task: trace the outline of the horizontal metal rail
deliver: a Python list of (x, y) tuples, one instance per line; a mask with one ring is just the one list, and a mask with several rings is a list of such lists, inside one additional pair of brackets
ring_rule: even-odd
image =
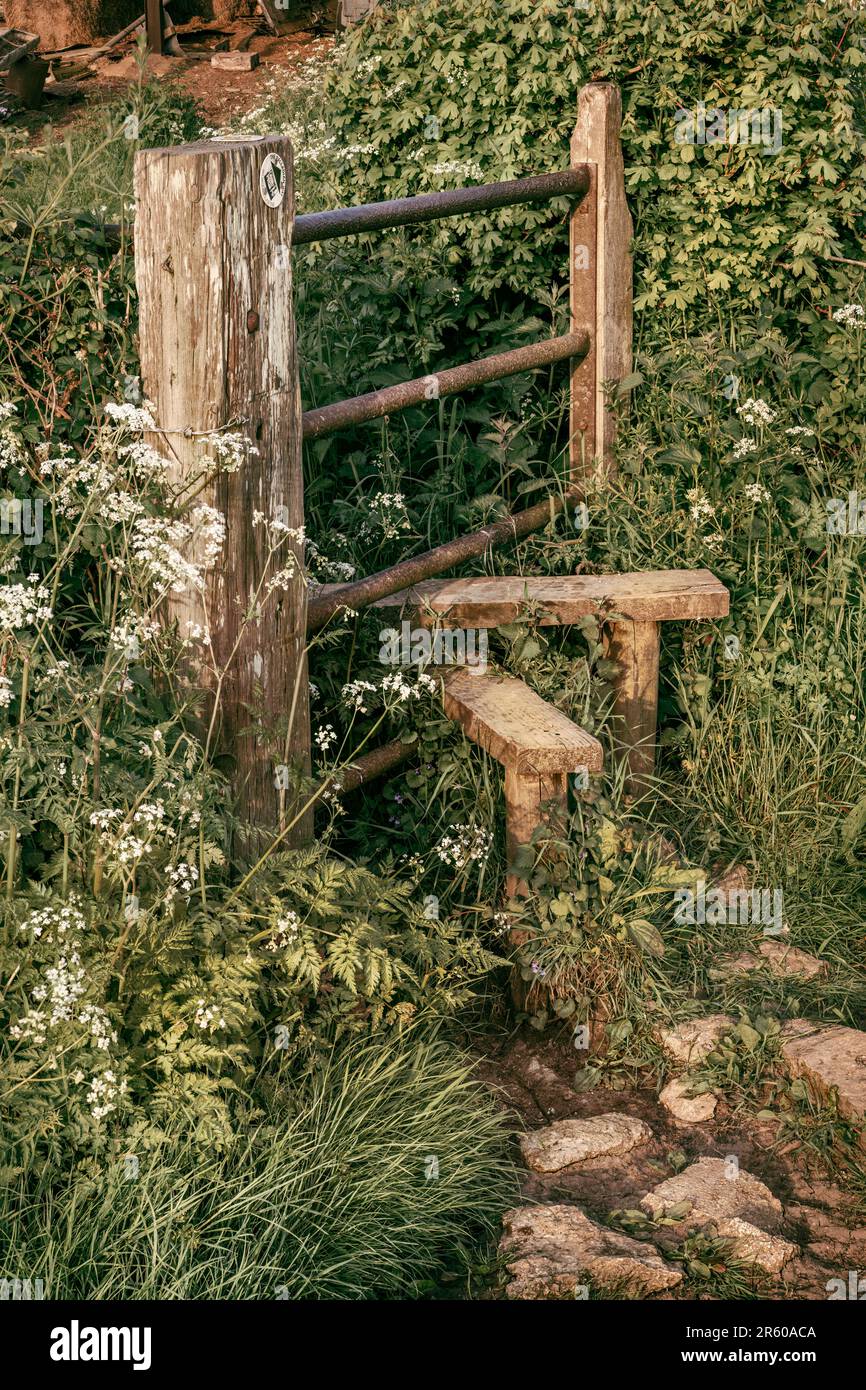
[[(292, 245), (305, 244), (392, 227), (421, 224), (440, 219), (563, 196), (582, 199), (589, 190), (591, 179), (588, 165), (581, 164), (562, 171), (520, 179), (439, 191), (382, 202), (299, 215), (295, 218), (292, 236)], [(103, 233), (110, 243), (120, 243), (124, 231), (131, 242), (134, 236), (133, 224), (91, 223), (91, 229)], [(16, 229), (24, 235), (32, 229), (28, 224), (17, 222)]]
[(440, 191), (388, 201), (301, 215), (295, 218), (292, 244), (303, 244), (392, 227), (420, 224), (448, 217), (562, 196), (583, 197), (590, 188), (589, 166), (582, 164), (562, 171), (521, 179)]
[(418, 743), (405, 743), (399, 738), (357, 757), (348, 765), (322, 779), (309, 799), (308, 805), (316, 804), (331, 791), (337, 796), (348, 793), (385, 774), (418, 753)]
[(495, 545), (518, 540), (549, 523), (567, 506), (579, 502), (583, 496), (582, 488), (573, 487), (563, 494), (550, 495), (526, 510), (512, 514), (477, 531), (455, 539), (358, 581), (344, 584), (324, 585), (310, 593), (307, 617), (308, 631), (315, 631), (322, 627), (337, 613), (345, 609), (358, 610), (473, 558), (480, 556)]
[(588, 333), (583, 331), (549, 339), (432, 374), (304, 412), (302, 416), (302, 437), (305, 441), (449, 395), (569, 358), (583, 359), (589, 351), (590, 341)]

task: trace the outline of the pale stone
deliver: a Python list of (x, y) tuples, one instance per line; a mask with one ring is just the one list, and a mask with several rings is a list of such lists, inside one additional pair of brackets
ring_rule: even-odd
[(706, 1122), (714, 1116), (717, 1104), (717, 1097), (711, 1091), (692, 1097), (688, 1092), (688, 1078), (674, 1078), (659, 1092), (659, 1101), (678, 1124), (692, 1124)]
[(690, 1019), (658, 1034), (658, 1041), (664, 1050), (673, 1060), (686, 1065), (693, 1065), (703, 1060), (714, 1048), (722, 1036), (731, 1031), (736, 1021), (726, 1014), (719, 1013), (700, 1018)]
[(652, 1131), (643, 1121), (626, 1114), (608, 1113), (586, 1118), (567, 1118), (521, 1136), (520, 1145), (526, 1165), (537, 1172), (556, 1172), (570, 1165), (583, 1163), (599, 1158), (624, 1154), (652, 1138)]
[(578, 1207), (562, 1204), (548, 1204), (511, 1210), (504, 1217), (505, 1232), (499, 1247), (513, 1278), (506, 1291), (508, 1299), (523, 1300), (574, 1297), (576, 1288), (588, 1283), (600, 1286), (621, 1285), (636, 1293), (657, 1293), (675, 1286), (683, 1280), (681, 1271), (667, 1264), (650, 1245), (595, 1224)]
[(866, 1111), (866, 1033), (843, 1026), (823, 1026), (811, 1024), (806, 1020), (793, 1020), (782, 1028), (783, 1041), (781, 1055), (792, 1077), (803, 1077), (817, 1099), (826, 1099), (833, 1087), (838, 1091), (839, 1112), (849, 1120), (862, 1120)]
[(779, 976), (797, 976), (813, 978), (827, 973), (827, 963), (779, 939), (769, 939), (759, 943), (757, 956), (748, 950), (725, 959), (715, 973), (721, 975), (744, 973), (763, 967), (769, 968), (772, 973)]
[(774, 1230), (778, 1228), (782, 1215), (782, 1204), (762, 1182), (742, 1168), (730, 1164), (728, 1159), (703, 1157), (675, 1176), (664, 1181), (641, 1199), (640, 1206), (654, 1217), (663, 1215), (666, 1210), (686, 1201), (691, 1202), (691, 1212), (686, 1219), (699, 1225), (737, 1217), (765, 1229)]
[(717, 1231), (721, 1237), (731, 1240), (734, 1258), (757, 1265), (770, 1274), (779, 1274), (787, 1262), (798, 1253), (798, 1247), (780, 1236), (769, 1233), (738, 1217), (733, 1217), (717, 1222)]

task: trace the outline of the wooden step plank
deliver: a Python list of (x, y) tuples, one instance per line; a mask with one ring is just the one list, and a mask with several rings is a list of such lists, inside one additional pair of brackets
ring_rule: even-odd
[(474, 674), (466, 668), (455, 668), (443, 676), (443, 700), (445, 713), (461, 725), (469, 738), (512, 771), (525, 775), (575, 771), (582, 768), (598, 772), (603, 766), (603, 750), (599, 742), (534, 692), (521, 680), (497, 675)]
[(515, 621), (526, 610), (528, 601), (544, 610), (541, 625), (571, 624), (587, 615), (606, 610), (640, 621), (688, 620), (724, 617), (729, 611), (729, 590), (707, 569), (676, 570), (596, 576), (506, 577), (483, 577), (426, 581), (375, 603), (373, 609), (406, 609), (421, 626), (473, 627), (488, 628)]

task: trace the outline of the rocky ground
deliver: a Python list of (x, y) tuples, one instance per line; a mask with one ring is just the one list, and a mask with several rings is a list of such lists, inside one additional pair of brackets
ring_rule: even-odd
[[(738, 1020), (710, 1013), (658, 1033), (669, 1070), (658, 1089), (576, 1091), (570, 1083), (580, 1062), (561, 1043), (520, 1039), (484, 1061), (481, 1074), (494, 1083), (515, 1120), (525, 1173), (520, 1205), (506, 1215), (500, 1250), (508, 1272), (507, 1297), (521, 1299), (621, 1296), (674, 1298), (723, 1297), (751, 1294), (766, 1298), (827, 1299), (837, 1278), (850, 1285), (850, 1272), (866, 1269), (866, 1218), (856, 1196), (835, 1181), (808, 1148), (781, 1135), (778, 1121), (732, 1114), (722, 1097), (709, 1092), (692, 1097), (693, 1072)], [(832, 1099), (859, 1129), (866, 1111), (866, 1033), (795, 1020), (782, 1028), (779, 1056), (790, 1077), (801, 1077), (816, 1101)], [(794, 956), (797, 969), (812, 966)]]

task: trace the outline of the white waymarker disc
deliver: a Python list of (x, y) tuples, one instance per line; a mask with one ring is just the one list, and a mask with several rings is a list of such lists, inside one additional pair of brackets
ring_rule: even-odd
[(261, 165), (259, 182), (261, 195), (267, 205), (274, 208), (280, 206), (285, 196), (286, 180), (286, 173), (284, 161), (279, 155), (270, 152), (265, 158)]

